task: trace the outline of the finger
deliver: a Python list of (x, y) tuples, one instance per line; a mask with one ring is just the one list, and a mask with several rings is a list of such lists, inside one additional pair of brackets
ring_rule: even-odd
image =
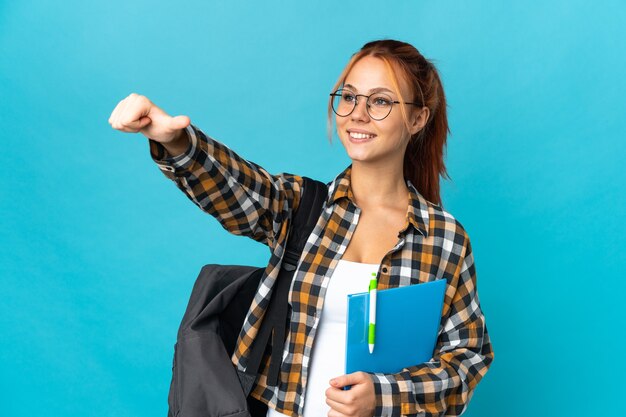
[(329, 384), (334, 387), (341, 387), (343, 386), (343, 382), (344, 376), (340, 376), (334, 378), (329, 381)]
[(123, 119), (125, 110), (128, 105), (130, 98), (131, 97), (126, 97), (120, 104), (114, 119), (113, 123), (113, 127), (116, 129), (121, 130), (123, 127), (121, 122)]
[(138, 130), (140, 130), (152, 122), (152, 121), (149, 117), (145, 116), (140, 119), (139, 124)]
[(128, 96), (127, 96), (118, 113), (118, 116), (116, 122), (120, 130), (124, 130), (126, 122), (127, 123), (134, 120), (130, 120), (128, 115), (129, 111), (137, 100), (142, 96), (136, 93), (132, 93)]
[(119, 102), (114, 108), (109, 117), (107, 122), (111, 125), (112, 125), (113, 118), (115, 114), (116, 110), (119, 106)]
[(329, 413), (329, 416), (334, 415), (338, 416), (349, 415), (351, 410), (349, 406), (333, 400), (327, 397), (326, 400), (326, 404), (330, 406), (332, 411), (335, 413), (333, 414)]
[(126, 106), (120, 116), (120, 123), (123, 127), (132, 129), (135, 122), (138, 122), (141, 117), (146, 115), (150, 109), (150, 106), (148, 105), (143, 97), (137, 94), (132, 94), (134, 95), (129, 96)]
[(355, 394), (353, 390), (344, 390), (343, 388), (339, 388), (329, 387), (325, 392), (325, 396), (330, 399), (336, 402), (343, 404), (347, 404), (354, 399)]
[(337, 411), (331, 409), (328, 413), (327, 416), (330, 417), (349, 417)]
[(128, 101), (129, 101), (120, 117), (121, 131), (128, 132), (137, 133), (145, 126), (150, 123), (151, 123), (152, 119), (148, 117), (146, 118), (147, 114), (150, 113), (150, 102), (145, 96), (134, 94), (129, 97)]
[(339, 388), (346, 386), (353, 385), (359, 383), (363, 381), (363, 372), (354, 372), (356, 373), (347, 374), (331, 379), (329, 382), (331, 386)]
[(122, 99), (116, 106), (111, 114), (110, 119), (109, 117), (109, 122), (114, 129), (116, 127), (114, 126), (120, 111), (123, 105), (123, 102), (127, 99)]
[(116, 106), (113, 111), (110, 117), (109, 122), (112, 124), (116, 123), (119, 117), (120, 113), (120, 112), (123, 108), (128, 100), (128, 98), (132, 96), (132, 92), (131, 95), (128, 96), (121, 100), (120, 101)]
[(180, 115), (182, 116), (177, 116), (172, 118), (170, 122), (170, 127), (174, 130), (178, 130), (186, 128), (190, 123), (190, 119), (188, 116)]
[(146, 126), (151, 123), (151, 119), (149, 117), (143, 116), (138, 120), (131, 122), (125, 124), (123, 129), (125, 132), (129, 132), (136, 133), (138, 132)]
[(145, 97), (137, 95), (137, 96), (131, 98), (129, 103), (126, 109), (121, 121), (122, 125), (126, 128), (133, 129), (137, 129), (143, 123), (145, 126), (145, 120), (141, 123), (141, 119), (148, 115), (150, 111), (150, 104), (149, 100)]

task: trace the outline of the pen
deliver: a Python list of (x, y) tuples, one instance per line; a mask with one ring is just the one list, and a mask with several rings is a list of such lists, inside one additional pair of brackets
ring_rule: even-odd
[(368, 338), (368, 342), (369, 350), (370, 354), (373, 353), (375, 341), (375, 334), (376, 312), (376, 305), (377, 283), (377, 273), (373, 272), (372, 274), (373, 278), (370, 280), (369, 289), (369, 315)]

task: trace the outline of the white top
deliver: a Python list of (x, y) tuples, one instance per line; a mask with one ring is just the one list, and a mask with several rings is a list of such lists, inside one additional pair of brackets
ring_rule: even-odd
[[(330, 387), (330, 379), (344, 375), (345, 371), (346, 318), (347, 306), (347, 294), (367, 292), (372, 274), (378, 272), (379, 264), (369, 264), (346, 261), (340, 259), (335, 267), (325, 294), (322, 315), (315, 335), (310, 365), (307, 377), (304, 409), (303, 413), (304, 417), (316, 417), (328, 415), (330, 408), (326, 403), (325, 391)], [(267, 417), (287, 417), (286, 415), (268, 407)]]

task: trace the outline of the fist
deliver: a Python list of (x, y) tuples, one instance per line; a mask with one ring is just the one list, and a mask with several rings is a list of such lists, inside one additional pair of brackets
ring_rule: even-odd
[(132, 93), (117, 104), (110, 116), (108, 122), (114, 129), (130, 133), (140, 133), (148, 138), (161, 143), (168, 143), (173, 141), (182, 135), (184, 130), (190, 123), (189, 117), (185, 116), (180, 116), (172, 117), (159, 108), (146, 97), (135, 93)]

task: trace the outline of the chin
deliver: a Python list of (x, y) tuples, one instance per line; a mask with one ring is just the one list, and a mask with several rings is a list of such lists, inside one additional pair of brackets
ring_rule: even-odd
[(347, 152), (348, 157), (354, 162), (369, 162), (375, 159), (375, 156), (370, 152), (356, 151), (352, 150)]
[(369, 146), (365, 145), (366, 146), (352, 143), (348, 140), (348, 142), (343, 144), (346, 154), (353, 160), (366, 162), (364, 161), (370, 160), (376, 156), (375, 149)]
[(345, 143), (344, 141), (343, 146), (345, 151), (348, 156), (352, 159), (361, 159), (365, 157), (366, 157), (369, 152), (365, 152), (365, 149), (360, 148), (349, 142)]

